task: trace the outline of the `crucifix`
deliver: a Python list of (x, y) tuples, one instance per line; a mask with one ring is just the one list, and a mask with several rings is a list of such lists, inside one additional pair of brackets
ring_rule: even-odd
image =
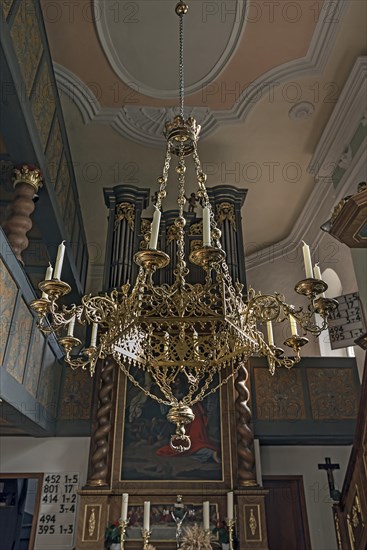
[(335, 485), (334, 480), (333, 471), (340, 468), (340, 464), (332, 464), (330, 457), (325, 457), (325, 464), (318, 464), (318, 469), (326, 470), (328, 479), (330, 497), (335, 501), (339, 501), (341, 494), (339, 490), (335, 489)]
[(176, 524), (176, 539), (177, 549), (179, 549), (181, 541), (182, 533), (182, 525), (187, 515), (188, 511), (186, 507), (182, 501), (182, 495), (177, 495), (177, 499), (175, 503), (171, 512), (171, 515)]

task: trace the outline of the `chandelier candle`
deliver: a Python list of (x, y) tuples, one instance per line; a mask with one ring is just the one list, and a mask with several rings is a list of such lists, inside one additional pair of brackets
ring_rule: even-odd
[(312, 263), (310, 251), (310, 247), (303, 241), (303, 254), (306, 277), (307, 278), (312, 278), (313, 276)]
[(210, 529), (210, 506), (209, 501), (204, 501), (203, 504), (203, 527), (205, 531), (209, 531)]
[(67, 335), (71, 337), (72, 337), (74, 333), (75, 321), (75, 314), (71, 319), (68, 326), (68, 330)]
[(291, 331), (292, 336), (298, 336), (297, 324), (296, 320), (293, 315), (289, 314), (289, 319)]
[(204, 207), (203, 210), (203, 246), (210, 246), (211, 244), (211, 239), (210, 218), (210, 211), (209, 207)]
[[(322, 280), (321, 269), (320, 271), (319, 265), (320, 264), (316, 263), (313, 269), (315, 279)], [(325, 293), (323, 292), (318, 296), (325, 298)]]
[(55, 279), (61, 280), (60, 279), (65, 252), (65, 241), (62, 241), (59, 246), (58, 249), (53, 277)]
[(161, 215), (161, 211), (155, 206), (155, 209), (151, 226), (151, 235), (150, 239), (149, 248), (154, 250), (157, 249), (159, 231)]
[[(45, 280), (51, 280), (52, 278), (53, 273), (53, 269), (51, 263), (49, 263), (49, 265), (46, 271)], [(48, 300), (48, 296), (46, 292), (42, 292), (42, 299)]]
[(98, 325), (99, 324), (94, 322), (92, 325), (92, 329), (91, 338), (90, 347), (96, 347), (97, 339)]
[(267, 328), (268, 342), (269, 346), (274, 346), (274, 339), (273, 334), (272, 321), (267, 321), (266, 326), (267, 324)]

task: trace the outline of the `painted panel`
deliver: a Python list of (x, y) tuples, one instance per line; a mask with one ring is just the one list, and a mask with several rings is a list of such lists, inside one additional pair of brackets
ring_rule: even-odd
[(357, 414), (357, 409), (356, 388), (352, 369), (342, 367), (325, 369), (321, 368), (307, 369), (307, 376), (312, 413), (312, 417), (316, 420), (339, 419), (354, 419)]
[(18, 290), (14, 281), (2, 260), (0, 260), (0, 363), (2, 366), (7, 341), (9, 335), (14, 308)]
[(57, 363), (55, 355), (49, 345), (47, 345), (45, 352), (41, 373), (40, 383), (39, 385), (37, 399), (45, 408), (48, 411), (54, 416), (56, 416), (57, 411), (58, 391), (60, 386), (61, 366)]
[(20, 301), (11, 326), (11, 337), (9, 349), (6, 356), (6, 362), (5, 367), (9, 374), (15, 378), (20, 383), (22, 383), (28, 349), (32, 332), (33, 317), (22, 297)]
[(302, 384), (302, 371), (296, 367), (292, 370), (278, 369), (273, 377), (266, 368), (253, 368), (254, 379), (256, 400), (256, 415), (258, 420), (298, 420), (306, 418), (305, 399)]
[(22, 2), (17, 2), (18, 6), (17, 12), (15, 16), (11, 30), (11, 35), (25, 85), (25, 92), (29, 97), (43, 49), (39, 29), (34, 0), (22, 0)]
[[(49, 70), (47, 63), (43, 62), (35, 88), (31, 98), (31, 107), (43, 150), (45, 150), (52, 123), (55, 110), (55, 103)], [(51, 178), (53, 181), (55, 168), (53, 163), (55, 159), (51, 158), (48, 165)], [(58, 162), (56, 169), (57, 171)]]
[(44, 336), (37, 328), (34, 332), (34, 335), (26, 372), (25, 377), (24, 384), (28, 392), (34, 397), (36, 396), (40, 372), (42, 362), (42, 358), (45, 340)]
[(59, 172), (56, 184), (55, 189), (61, 215), (63, 216), (65, 212), (66, 208), (67, 199), (69, 191), (70, 185), (70, 177), (66, 158), (64, 153), (62, 158)]
[(61, 405), (59, 413), (59, 418), (64, 420), (81, 419), (90, 419), (91, 413), (91, 405), (93, 385), (93, 381), (86, 371), (79, 369), (73, 370), (69, 367), (65, 367), (65, 375), (63, 389), (61, 397)]
[(7, 17), (9, 13), (14, 0), (3, 0), (2, 2), (2, 6), (4, 13), (5, 17)]
[(71, 241), (72, 238), (72, 234), (74, 223), (76, 213), (75, 196), (74, 194), (70, 193), (68, 200), (67, 207), (64, 211), (63, 214), (66, 231), (68, 236)]
[(56, 119), (51, 132), (47, 149), (46, 154), (49, 172), (51, 181), (54, 186), (56, 183), (57, 174), (59, 169), (63, 146), (59, 121)]

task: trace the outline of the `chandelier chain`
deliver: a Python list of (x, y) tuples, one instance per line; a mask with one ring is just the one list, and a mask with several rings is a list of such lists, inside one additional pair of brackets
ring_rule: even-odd
[(145, 388), (139, 383), (125, 366), (124, 362), (120, 362), (118, 358), (113, 355), (113, 356), (119, 363), (121, 369), (133, 385), (138, 388), (147, 396), (151, 398), (160, 404), (170, 406), (172, 402), (168, 401), (163, 400), (165, 399), (160, 398)]
[(204, 385), (201, 391), (191, 403), (193, 405), (196, 403), (205, 399), (210, 395), (215, 393), (224, 385), (228, 383), (228, 381), (236, 375), (239, 369), (243, 366), (243, 362), (239, 362), (233, 370), (226, 377), (222, 378), (218, 384), (210, 389), (210, 390), (206, 392), (209, 386), (213, 379), (216, 370), (215, 368), (211, 369), (212, 371), (212, 376), (209, 375), (208, 378), (210, 378), (209, 383)]
[(178, 175), (178, 199), (177, 199), (179, 210), (179, 215), (175, 222), (177, 229), (177, 263), (174, 272), (178, 285), (182, 287), (185, 283), (185, 277), (188, 273), (185, 260), (185, 235), (184, 231), (185, 223), (184, 213), (183, 209), (186, 202), (185, 193), (185, 174), (186, 170), (184, 152), (183, 144), (181, 142), (180, 147), (180, 153), (177, 167), (175, 168)]
[(184, 13), (179, 14), (179, 92), (180, 112), (180, 116), (184, 119), (184, 17)]
[(166, 152), (165, 156), (162, 174), (158, 179), (159, 189), (155, 206), (158, 210), (161, 210), (162, 201), (166, 196), (166, 191), (168, 176), (171, 160), (171, 155), (168, 142), (167, 144)]

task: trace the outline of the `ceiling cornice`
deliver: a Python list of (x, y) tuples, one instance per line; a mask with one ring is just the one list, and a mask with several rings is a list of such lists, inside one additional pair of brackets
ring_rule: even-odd
[[(209, 135), (223, 125), (243, 122), (249, 113), (265, 93), (267, 94), (281, 83), (293, 79), (320, 74), (324, 69), (329, 58), (345, 14), (349, 7), (348, 0), (338, 0), (333, 3), (335, 10), (332, 16), (319, 18), (308, 52), (306, 56), (281, 65), (264, 74), (247, 87), (230, 110), (215, 110), (200, 107), (184, 110), (188, 116), (194, 116), (202, 126), (202, 136)], [(109, 125), (124, 137), (147, 146), (160, 146), (164, 140), (163, 135), (163, 129), (165, 121), (172, 117), (173, 108), (138, 107), (129, 105), (118, 108), (103, 107), (87, 85), (80, 80), (76, 75), (62, 66), (55, 64), (55, 74), (59, 88), (74, 101), (82, 115), (85, 124), (92, 122)]]
[(335, 106), (331, 116), (323, 132), (317, 147), (308, 168), (309, 172), (319, 178), (325, 177), (330, 178), (336, 168), (344, 153), (347, 153), (350, 142), (358, 127), (361, 122), (366, 119), (367, 75), (367, 56), (362, 56), (357, 59)]
[(269, 258), (273, 261), (290, 254), (298, 248), (302, 240), (307, 240), (312, 248), (316, 247), (318, 237), (309, 239), (308, 234), (311, 228), (325, 220), (317, 221), (321, 210), (326, 209), (331, 213), (333, 208), (343, 197), (356, 192), (357, 183), (367, 178), (366, 170), (367, 168), (367, 139), (365, 139), (354, 156), (350, 165), (346, 171), (336, 191), (330, 177), (320, 179), (307, 201), (303, 210), (292, 230), (286, 238), (268, 247), (264, 248), (259, 251), (246, 256), (246, 269), (248, 270), (256, 268), (269, 263)]

